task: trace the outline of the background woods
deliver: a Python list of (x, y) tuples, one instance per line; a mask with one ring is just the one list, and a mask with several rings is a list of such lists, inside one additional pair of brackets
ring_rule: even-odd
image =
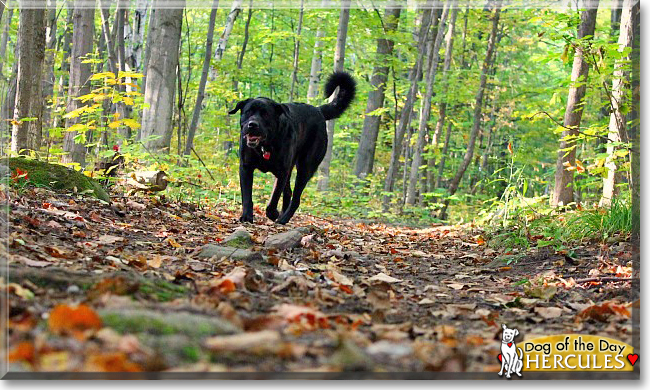
[[(238, 142), (238, 120), (225, 115), (238, 99), (263, 95), (281, 101), (323, 102), (319, 89), (324, 75), (342, 68), (352, 73), (359, 82), (359, 92), (349, 115), (328, 125), (329, 149), (318, 176), (305, 199), (307, 208), (318, 206), (319, 213), (427, 221), (473, 219), (497, 214), (516, 203), (528, 207), (610, 205), (615, 198), (632, 205), (638, 200), (638, 174), (638, 71), (633, 60), (638, 57), (638, 1), (565, 3), (551, 8), (524, 8), (521, 3), (498, 0), (478, 1), (449, 0), (361, 2), (335, 1), (302, 1), (293, 8), (261, 6), (253, 1), (205, 1), (206, 8), (186, 8), (183, 1), (144, 0), (46, 1), (40, 9), (19, 8), (19, 2), (11, 1), (2, 10), (0, 27), (2, 126), (5, 153), (27, 154), (40, 159), (67, 163), (87, 171), (118, 149), (127, 162), (158, 167), (195, 186), (169, 188), (173, 195), (198, 199), (237, 200), (235, 146)], [(255, 181), (271, 187), (271, 178)]]

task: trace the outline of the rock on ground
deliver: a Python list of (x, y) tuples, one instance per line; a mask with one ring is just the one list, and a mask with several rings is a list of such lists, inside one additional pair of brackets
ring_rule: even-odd
[(275, 248), (280, 250), (284, 250), (299, 246), (303, 235), (300, 231), (296, 230), (291, 230), (289, 231), (272, 235), (267, 238), (264, 243), (264, 246), (270, 248)]
[(224, 239), (223, 244), (227, 246), (236, 248), (245, 249), (252, 247), (253, 243), (251, 234), (243, 227), (238, 227), (240, 228), (235, 229), (231, 234)]
[(246, 260), (248, 261), (255, 260), (263, 261), (263, 257), (260, 253), (245, 249), (231, 247), (229, 246), (221, 246), (210, 244), (203, 246), (198, 254), (198, 257), (205, 258), (214, 258), (212, 257), (220, 258), (224, 257), (236, 260)]

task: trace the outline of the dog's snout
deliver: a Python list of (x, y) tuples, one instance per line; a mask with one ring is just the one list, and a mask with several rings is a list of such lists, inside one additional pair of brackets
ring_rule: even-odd
[(255, 121), (249, 121), (247, 125), (246, 124), (247, 129), (252, 130), (258, 129), (259, 127), (259, 123)]

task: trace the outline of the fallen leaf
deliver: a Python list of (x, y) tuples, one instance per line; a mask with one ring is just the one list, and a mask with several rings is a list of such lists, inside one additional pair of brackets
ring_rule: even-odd
[(382, 272), (380, 272), (380, 273), (370, 278), (369, 279), (370, 282), (381, 282), (392, 283), (401, 282), (401, 280), (393, 277), (389, 276)]
[(97, 315), (93, 309), (83, 304), (76, 306), (69, 306), (61, 303), (53, 308), (49, 315), (48, 322), (49, 329), (52, 333), (62, 335), (71, 335), (80, 340), (84, 340), (95, 331), (99, 330), (102, 326), (102, 319)]

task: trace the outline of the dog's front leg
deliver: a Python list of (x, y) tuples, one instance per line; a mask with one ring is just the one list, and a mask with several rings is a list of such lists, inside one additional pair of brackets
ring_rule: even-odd
[(240, 173), (240, 187), (242, 198), (242, 214), (240, 218), (240, 222), (253, 222), (253, 209), (252, 192), (253, 176), (254, 168), (246, 167), (242, 164), (240, 164), (239, 175)]
[(283, 194), (288, 183), (288, 179), (290, 175), (290, 172), (281, 172), (276, 175), (276, 179), (274, 185), (271, 197), (267, 205), (266, 210), (266, 216), (273, 221), (274, 221), (279, 217), (279, 213), (277, 207), (280, 197)]

